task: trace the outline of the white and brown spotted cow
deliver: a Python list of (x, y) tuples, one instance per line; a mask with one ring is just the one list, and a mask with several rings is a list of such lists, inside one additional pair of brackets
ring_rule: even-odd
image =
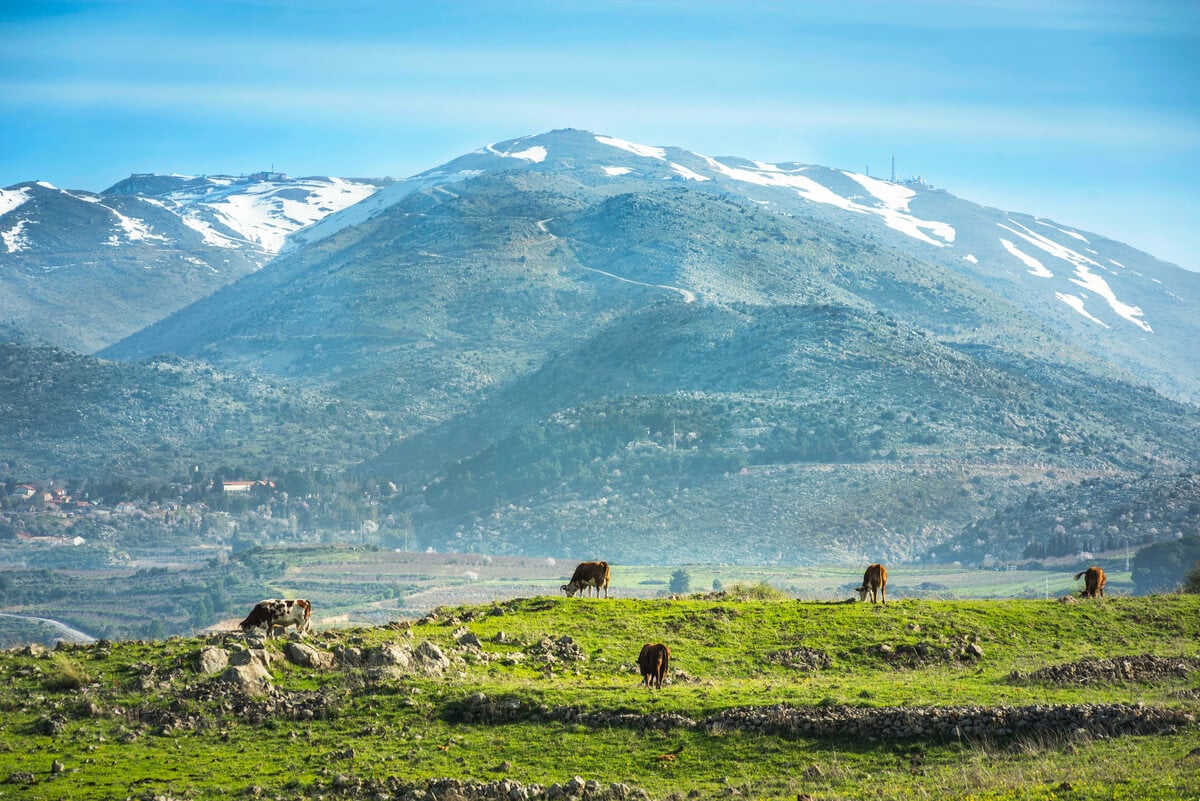
[(669, 648), (662, 643), (654, 644), (646, 643), (642, 648), (638, 658), (638, 663), (643, 685), (647, 687), (655, 687), (660, 689), (669, 669), (670, 653)]
[(599, 598), (601, 586), (604, 590), (604, 597), (608, 599), (609, 571), (608, 562), (600, 561), (581, 562), (576, 568), (570, 581), (561, 587), (568, 597), (574, 597), (575, 594), (593, 587), (596, 591), (596, 597)]
[(294, 625), (301, 636), (309, 630), (311, 621), (312, 607), (307, 599), (266, 599), (256, 604), (246, 619), (238, 625), (248, 635), (252, 629), (264, 628), (268, 637), (273, 636), (274, 627), (281, 627), (286, 631), (287, 627)]
[(1101, 567), (1093, 566), (1075, 575), (1073, 579), (1077, 580), (1082, 576), (1085, 581), (1085, 588), (1081, 593), (1081, 597), (1087, 598), (1104, 597), (1104, 589), (1106, 582), (1106, 575)]
[(877, 596), (886, 605), (885, 589), (887, 581), (887, 570), (882, 564), (871, 564), (865, 571), (862, 585), (855, 590), (859, 595), (860, 602), (865, 601), (868, 592), (871, 596), (872, 603), (877, 603)]

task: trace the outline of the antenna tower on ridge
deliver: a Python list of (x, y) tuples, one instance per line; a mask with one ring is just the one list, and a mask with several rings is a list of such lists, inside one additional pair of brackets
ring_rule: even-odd
[(896, 182), (895, 165), (895, 157), (892, 153), (891, 162), (891, 182)]

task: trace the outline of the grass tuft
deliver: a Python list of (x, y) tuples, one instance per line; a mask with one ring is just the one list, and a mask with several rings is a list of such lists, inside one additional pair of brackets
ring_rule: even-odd
[(52, 665), (43, 682), (43, 688), (52, 691), (69, 691), (78, 689), (88, 682), (87, 672), (79, 665), (61, 653), (54, 653), (52, 659)]

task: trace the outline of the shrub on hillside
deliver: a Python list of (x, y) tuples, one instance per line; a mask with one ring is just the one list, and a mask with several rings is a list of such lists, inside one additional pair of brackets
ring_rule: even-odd
[(748, 584), (738, 583), (729, 588), (726, 592), (726, 597), (733, 600), (758, 600), (777, 601), (788, 600), (792, 599), (787, 593), (765, 582), (759, 582), (755, 584)]

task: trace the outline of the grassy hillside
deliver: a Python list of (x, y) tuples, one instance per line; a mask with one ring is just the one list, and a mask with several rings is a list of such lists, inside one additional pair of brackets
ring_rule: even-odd
[[(797, 603), (760, 586), (716, 596), (652, 600), (533, 598), (483, 606), (444, 608), (416, 623), (315, 632), (308, 653), (281, 640), (243, 645), (241, 635), (11, 651), (0, 656), (0, 792), (20, 798), (389, 798), (595, 798), (863, 798), (936, 798), (1192, 798), (1200, 784), (1196, 718), (1200, 693), (1200, 596), (1163, 596), (1085, 601), (899, 601), (886, 605)], [(233, 663), (269, 660), (266, 684), (237, 685), (198, 672), (200, 650), (210, 644), (223, 648)], [(633, 661), (643, 642), (665, 641), (674, 656), (669, 681), (661, 691), (642, 689)]]

